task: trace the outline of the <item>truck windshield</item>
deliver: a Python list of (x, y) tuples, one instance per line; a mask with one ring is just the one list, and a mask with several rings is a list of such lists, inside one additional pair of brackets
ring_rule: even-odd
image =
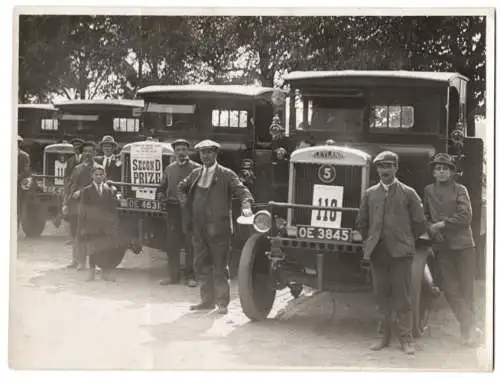
[(161, 130), (187, 129), (195, 127), (195, 113), (196, 105), (190, 104), (189, 105), (171, 104), (147, 103), (145, 109), (144, 120), (146, 128), (150, 129)]
[(295, 93), (295, 101), (290, 102), (290, 115), (291, 129), (302, 130), (325, 130), (342, 133), (353, 133), (362, 132), (365, 103), (364, 98), (354, 97), (347, 97), (324, 94), (306, 94), (296, 90)]

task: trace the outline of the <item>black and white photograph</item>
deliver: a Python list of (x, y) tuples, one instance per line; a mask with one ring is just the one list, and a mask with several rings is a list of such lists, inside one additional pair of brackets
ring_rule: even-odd
[(495, 17), (495, 8), (404, 9), (299, 10), (189, 10), (121, 8), (19, 7), (13, 13), (12, 167), (8, 361), (11, 370), (283, 370), (491, 372), (493, 368), (493, 205)]

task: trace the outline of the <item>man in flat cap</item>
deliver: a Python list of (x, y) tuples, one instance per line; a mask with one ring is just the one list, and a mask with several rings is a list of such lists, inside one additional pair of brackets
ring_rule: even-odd
[(428, 225), (429, 233), (435, 242), (434, 246), (442, 276), (442, 285), (446, 299), (460, 324), (463, 346), (475, 346), (479, 332), (474, 326), (474, 310), (473, 291), (475, 267), (475, 244), (471, 228), (472, 210), (469, 194), (466, 187), (456, 182), (454, 178), (456, 172), (456, 168), (451, 156), (445, 153), (437, 153), (430, 165), (436, 182), (425, 187), (424, 194), (424, 209)]
[(83, 188), (92, 183), (92, 173), (93, 167), (98, 165), (94, 160), (95, 152), (96, 148), (94, 142), (84, 142), (81, 146), (81, 163), (76, 166), (73, 170), (66, 189), (63, 204), (63, 213), (68, 215), (71, 233), (73, 240), (73, 247), (72, 262), (67, 268), (77, 268), (81, 270), (86, 268), (86, 255), (78, 248), (77, 227), (80, 195)]
[(79, 164), (82, 162), (82, 154), (81, 149), (82, 145), (85, 141), (79, 138), (73, 138), (70, 142), (73, 146), (74, 147), (75, 155), (68, 159), (67, 164), (67, 166), (65, 170), (65, 178), (64, 178), (66, 185), (69, 183), (69, 178), (70, 178), (74, 168)]
[(408, 354), (415, 354), (412, 333), (412, 309), (410, 295), (412, 262), (415, 251), (415, 240), (426, 231), (426, 225), (422, 202), (414, 189), (399, 181), (396, 177), (398, 166), (398, 155), (389, 151), (384, 151), (377, 155), (373, 162), (377, 169), (380, 179), (379, 183), (367, 189), (361, 203), (357, 221), (357, 226), (364, 240), (364, 254), (363, 259), (370, 262), (378, 305), (383, 317), (382, 326), (382, 338), (370, 348), (374, 350), (381, 350), (390, 344), (391, 337), (392, 311), (396, 313), (399, 340), (403, 351)]
[(187, 227), (192, 231), (192, 236), (195, 260), (195, 270), (197, 277), (201, 284), (200, 292), (201, 296), (201, 303), (191, 306), (191, 310), (213, 309), (216, 305), (218, 314), (226, 314), (230, 298), (230, 292), (228, 280), (228, 270), (227, 266), (231, 234), (231, 214), (232, 196), (237, 197), (241, 202), (243, 216), (252, 216), (251, 206), (253, 198), (250, 192), (242, 183), (235, 172), (217, 163), (217, 156), (220, 145), (210, 140), (205, 140), (194, 146), (199, 152), (203, 167), (197, 168), (184, 180), (179, 185), (179, 195), (186, 206), (188, 217)]
[(163, 285), (176, 284), (180, 283), (180, 251), (181, 247), (185, 247), (186, 255), (185, 277), (187, 285), (191, 287), (196, 286), (193, 264), (194, 260), (192, 250), (192, 244), (189, 236), (185, 234), (183, 226), (183, 214), (184, 208), (180, 205), (177, 188), (180, 182), (190, 175), (193, 170), (200, 167), (198, 163), (191, 161), (188, 154), (189, 142), (183, 139), (178, 139), (171, 144), (174, 150), (175, 156), (175, 160), (165, 168), (160, 186), (158, 192), (161, 199), (166, 201), (167, 211), (167, 249), (169, 273), (168, 277), (159, 282)]
[(104, 155), (95, 157), (95, 161), (100, 165), (104, 166), (105, 175), (106, 179), (114, 182), (120, 181), (121, 177), (121, 161), (115, 156), (114, 152), (117, 144), (112, 136), (106, 134), (99, 143), (101, 149)]

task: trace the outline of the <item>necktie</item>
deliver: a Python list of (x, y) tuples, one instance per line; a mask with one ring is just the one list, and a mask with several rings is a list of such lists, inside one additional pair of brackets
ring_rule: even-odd
[(207, 187), (208, 185), (208, 170), (205, 168), (203, 171), (202, 177), (201, 180), (201, 186), (203, 187)]

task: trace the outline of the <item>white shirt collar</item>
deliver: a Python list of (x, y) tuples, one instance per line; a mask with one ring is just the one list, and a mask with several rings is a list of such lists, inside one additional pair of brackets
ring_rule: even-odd
[(208, 167), (204, 166), (204, 170), (206, 170), (208, 174), (209, 173), (213, 173), (214, 171), (217, 166), (217, 162), (215, 162), (212, 166), (207, 168)]
[(384, 184), (381, 180), (380, 183), (383, 187), (386, 190), (384, 191), (388, 191), (391, 186), (398, 182), (397, 178), (395, 178), (393, 182), (390, 184), (388, 185)]

